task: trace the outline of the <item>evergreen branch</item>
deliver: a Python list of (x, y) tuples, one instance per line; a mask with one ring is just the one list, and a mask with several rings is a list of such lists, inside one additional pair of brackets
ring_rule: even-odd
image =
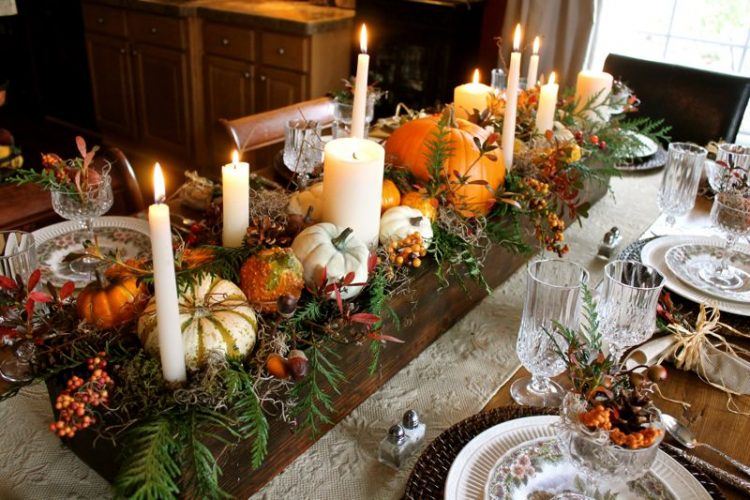
[(330, 396), (325, 390), (323, 385), (326, 381), (334, 392), (339, 393), (338, 384), (345, 378), (342, 372), (325, 357), (324, 351), (334, 357), (339, 357), (334, 352), (323, 346), (314, 345), (308, 349), (309, 371), (308, 375), (291, 389), (292, 398), (297, 401), (291, 412), (292, 416), (302, 418), (300, 427), (310, 429), (313, 435), (319, 435), (319, 424), (329, 424), (333, 422), (326, 413), (334, 410)]
[(200, 427), (213, 425), (213, 419), (204, 422), (205, 417), (199, 410), (191, 411), (187, 418), (182, 420), (180, 425), (181, 429), (180, 435), (184, 443), (184, 454), (185, 462), (190, 464), (192, 475), (188, 475), (189, 483), (198, 497), (214, 499), (223, 498), (232, 498), (232, 496), (223, 491), (219, 486), (218, 481), (222, 473), (221, 469), (211, 451), (203, 442), (202, 438), (216, 436), (212, 434), (204, 434)]
[(239, 397), (232, 410), (237, 413), (240, 426), (240, 432), (247, 438), (252, 439), (251, 450), (251, 464), (254, 469), (260, 468), (268, 450), (268, 444), (269, 424), (265, 416), (261, 403), (256, 394), (251, 376), (240, 366), (238, 370), (230, 370), (234, 375), (233, 390)]

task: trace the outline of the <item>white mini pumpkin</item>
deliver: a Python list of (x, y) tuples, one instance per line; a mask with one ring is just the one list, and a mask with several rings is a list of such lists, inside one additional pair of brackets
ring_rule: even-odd
[[(352, 230), (348, 228), (344, 229), (330, 223), (319, 223), (305, 229), (296, 237), (292, 245), (293, 250), (298, 259), (302, 262), (305, 282), (307, 286), (314, 289), (320, 286), (324, 273), (328, 283), (339, 281), (350, 273), (354, 273), (353, 283), (366, 283), (368, 276), (368, 269), (369, 251), (366, 245), (351, 234)], [(359, 286), (349, 286), (342, 288), (341, 293), (343, 299), (348, 299), (357, 295), (363, 287)], [(330, 293), (329, 298), (334, 299), (336, 294)]]
[(432, 225), (428, 217), (424, 216), (420, 210), (407, 206), (399, 206), (388, 209), (381, 217), (379, 239), (381, 244), (386, 245), (393, 241), (398, 241), (416, 232), (421, 233), (425, 248), (429, 247), (429, 243), (433, 236), (433, 232)]
[(291, 214), (306, 216), (311, 208), (310, 217), (313, 222), (319, 222), (322, 217), (323, 205), (322, 207), (323, 186), (323, 182), (318, 182), (305, 190), (296, 192), (290, 197), (287, 210)]
[[(255, 344), (257, 331), (257, 318), (240, 288), (230, 281), (212, 275), (204, 274), (182, 292), (178, 297), (181, 329), (184, 343), (186, 367), (191, 370), (195, 370), (205, 365), (211, 356), (220, 355), (236, 359), (241, 358), (248, 354)], [(138, 335), (146, 350), (154, 356), (158, 356), (159, 346), (155, 298), (151, 298), (138, 321)]]

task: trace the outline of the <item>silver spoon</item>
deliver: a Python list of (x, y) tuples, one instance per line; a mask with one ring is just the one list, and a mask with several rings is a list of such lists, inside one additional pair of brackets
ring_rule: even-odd
[(675, 440), (687, 448), (692, 449), (699, 447), (707, 448), (719, 455), (744, 473), (750, 476), (750, 466), (736, 460), (720, 450), (708, 444), (699, 442), (691, 431), (674, 417), (668, 414), (662, 413), (661, 418), (667, 431)]

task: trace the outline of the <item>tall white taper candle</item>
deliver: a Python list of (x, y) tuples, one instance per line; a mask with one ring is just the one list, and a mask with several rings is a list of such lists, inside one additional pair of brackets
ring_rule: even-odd
[(178, 298), (175, 272), (169, 206), (164, 203), (165, 191), (164, 180), (160, 165), (156, 163), (154, 169), (154, 189), (155, 203), (149, 206), (148, 217), (152, 249), (154, 281), (159, 349), (164, 379), (171, 383), (186, 381), (186, 371), (183, 340), (180, 324)]
[(223, 211), (222, 242), (223, 246), (237, 248), (242, 246), (247, 230), (249, 222), (249, 164), (245, 162), (239, 162), (239, 152), (234, 151), (232, 157), (232, 163), (224, 165), (222, 169), (222, 195)]
[(554, 124), (554, 118), (558, 94), (559, 86), (555, 81), (555, 73), (551, 72), (548, 83), (541, 86), (540, 91), (539, 100), (536, 117), (536, 132), (543, 134), (548, 130), (553, 130)]
[(514, 50), (511, 54), (506, 92), (506, 102), (503, 126), (502, 143), (502, 151), (506, 170), (512, 169), (517, 106), (520, 73), (521, 55), (519, 50), (521, 41), (521, 29), (519, 23), (515, 29), (513, 46)]
[(537, 82), (537, 78), (539, 59), (539, 55), (538, 55), (540, 43), (539, 37), (538, 36), (534, 38), (533, 45), (532, 54), (529, 61), (529, 65), (527, 74), (527, 78), (526, 89), (529, 90), (534, 88)]
[(366, 118), (368, 79), (369, 61), (370, 57), (367, 53), (367, 32), (366, 25), (362, 24), (360, 35), (360, 43), (361, 53), (358, 55), (352, 111), (351, 132), (350, 136), (354, 138), (364, 138), (364, 134)]

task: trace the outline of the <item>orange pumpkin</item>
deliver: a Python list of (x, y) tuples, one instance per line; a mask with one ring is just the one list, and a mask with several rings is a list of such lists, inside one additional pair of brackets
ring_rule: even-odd
[(391, 179), (385, 179), (383, 182), (382, 192), (381, 213), (382, 213), (389, 209), (401, 205), (401, 194), (396, 185)]
[(79, 294), (76, 305), (79, 318), (100, 328), (111, 328), (127, 322), (135, 318), (145, 302), (146, 296), (146, 289), (144, 285), (139, 285), (135, 277), (130, 276), (104, 283), (99, 279), (86, 286)]
[[(452, 153), (441, 168), (451, 180), (456, 178), (456, 174), (469, 177), (469, 182), (453, 188), (452, 202), (465, 217), (487, 214), (495, 201), (494, 191), (505, 181), (505, 166), (499, 149), (479, 159), (480, 151), (473, 139), (478, 138), (480, 142), (484, 142), (490, 134), (478, 125), (462, 119), (455, 119), (454, 124), (448, 128), (448, 139)], [(408, 168), (415, 177), (423, 181), (430, 180), (429, 163), (429, 146), (438, 127), (439, 115), (410, 121), (399, 128), (390, 136), (385, 145), (386, 153), (392, 161), (398, 165)], [(471, 181), (485, 181), (487, 185), (479, 184), (472, 184)]]
[(403, 195), (401, 201), (401, 205), (414, 208), (420, 211), (433, 222), (436, 220), (437, 216), (438, 202), (435, 198), (431, 198), (420, 192), (413, 191)]

